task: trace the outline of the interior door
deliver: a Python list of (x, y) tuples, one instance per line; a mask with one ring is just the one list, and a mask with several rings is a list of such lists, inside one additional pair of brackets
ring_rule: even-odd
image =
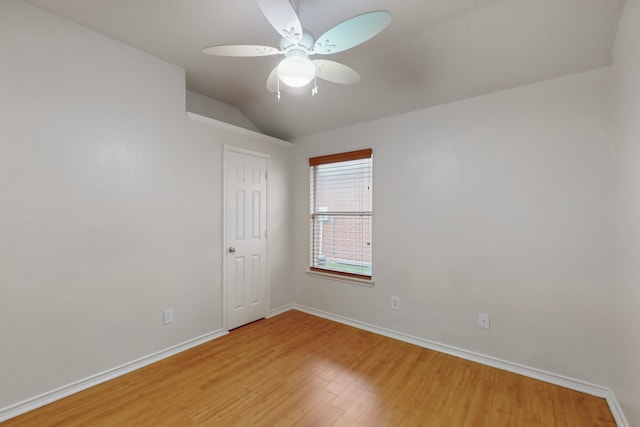
[(224, 256), (225, 270), (225, 282), (226, 326), (229, 330), (265, 317), (268, 309), (268, 292), (266, 226), (267, 220), (267, 158), (256, 153), (225, 147), (225, 252)]

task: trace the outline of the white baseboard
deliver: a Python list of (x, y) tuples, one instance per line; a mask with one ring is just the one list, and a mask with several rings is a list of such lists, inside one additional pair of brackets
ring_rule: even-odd
[(296, 308), (295, 304), (288, 304), (283, 306), (282, 306), (275, 309), (272, 309), (270, 313), (267, 317), (268, 318), (273, 317), (277, 315)]
[(619, 427), (631, 427), (627, 420), (621, 407), (614, 394), (612, 390), (609, 390), (609, 394), (606, 398), (607, 402), (616, 422)]
[(217, 330), (184, 342), (105, 371), (77, 381), (42, 394), (28, 399), (5, 408), (0, 408), (0, 422), (4, 421), (81, 391), (123, 375), (171, 356), (220, 337), (229, 333), (223, 330)]
[(542, 381), (598, 397), (605, 398), (616, 422), (619, 427), (630, 427), (612, 390), (606, 387), (597, 385), (584, 381), (571, 378), (561, 375), (511, 362), (493, 357), (428, 340), (380, 327), (338, 315), (302, 305), (292, 304), (290, 309), (294, 309), (381, 335), (432, 350), (451, 355), (482, 364)]

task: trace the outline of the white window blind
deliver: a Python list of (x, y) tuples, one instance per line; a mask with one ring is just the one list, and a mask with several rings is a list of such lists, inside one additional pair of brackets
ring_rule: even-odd
[(370, 279), (372, 275), (372, 150), (367, 149), (357, 151), (326, 156), (310, 158), (310, 234), (311, 270)]

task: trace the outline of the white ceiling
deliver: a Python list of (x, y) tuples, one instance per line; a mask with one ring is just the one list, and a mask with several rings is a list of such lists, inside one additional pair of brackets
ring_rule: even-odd
[(348, 86), (319, 81), (319, 95), (311, 97), (309, 88), (283, 90), (281, 102), (266, 90), (265, 83), (268, 75), (281, 57), (233, 58), (208, 56), (201, 53), (201, 48), (221, 44), (256, 44), (277, 46), (279, 36), (266, 20), (254, 0), (25, 0), (43, 8), (186, 69), (187, 88), (237, 107), (264, 133), (285, 139), (423, 108), (608, 65), (623, 0), (301, 0), (296, 4), (303, 26), (316, 36), (345, 19), (368, 11), (389, 10), (393, 16), (390, 26), (375, 38), (348, 51), (327, 57), (352, 67), (362, 75), (361, 83)]

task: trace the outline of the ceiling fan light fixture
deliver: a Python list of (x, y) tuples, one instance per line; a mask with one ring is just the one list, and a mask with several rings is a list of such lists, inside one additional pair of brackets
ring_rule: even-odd
[(308, 58), (303, 56), (290, 56), (283, 59), (277, 67), (279, 80), (284, 84), (291, 87), (303, 87), (310, 83), (316, 77), (316, 68), (312, 61)]

